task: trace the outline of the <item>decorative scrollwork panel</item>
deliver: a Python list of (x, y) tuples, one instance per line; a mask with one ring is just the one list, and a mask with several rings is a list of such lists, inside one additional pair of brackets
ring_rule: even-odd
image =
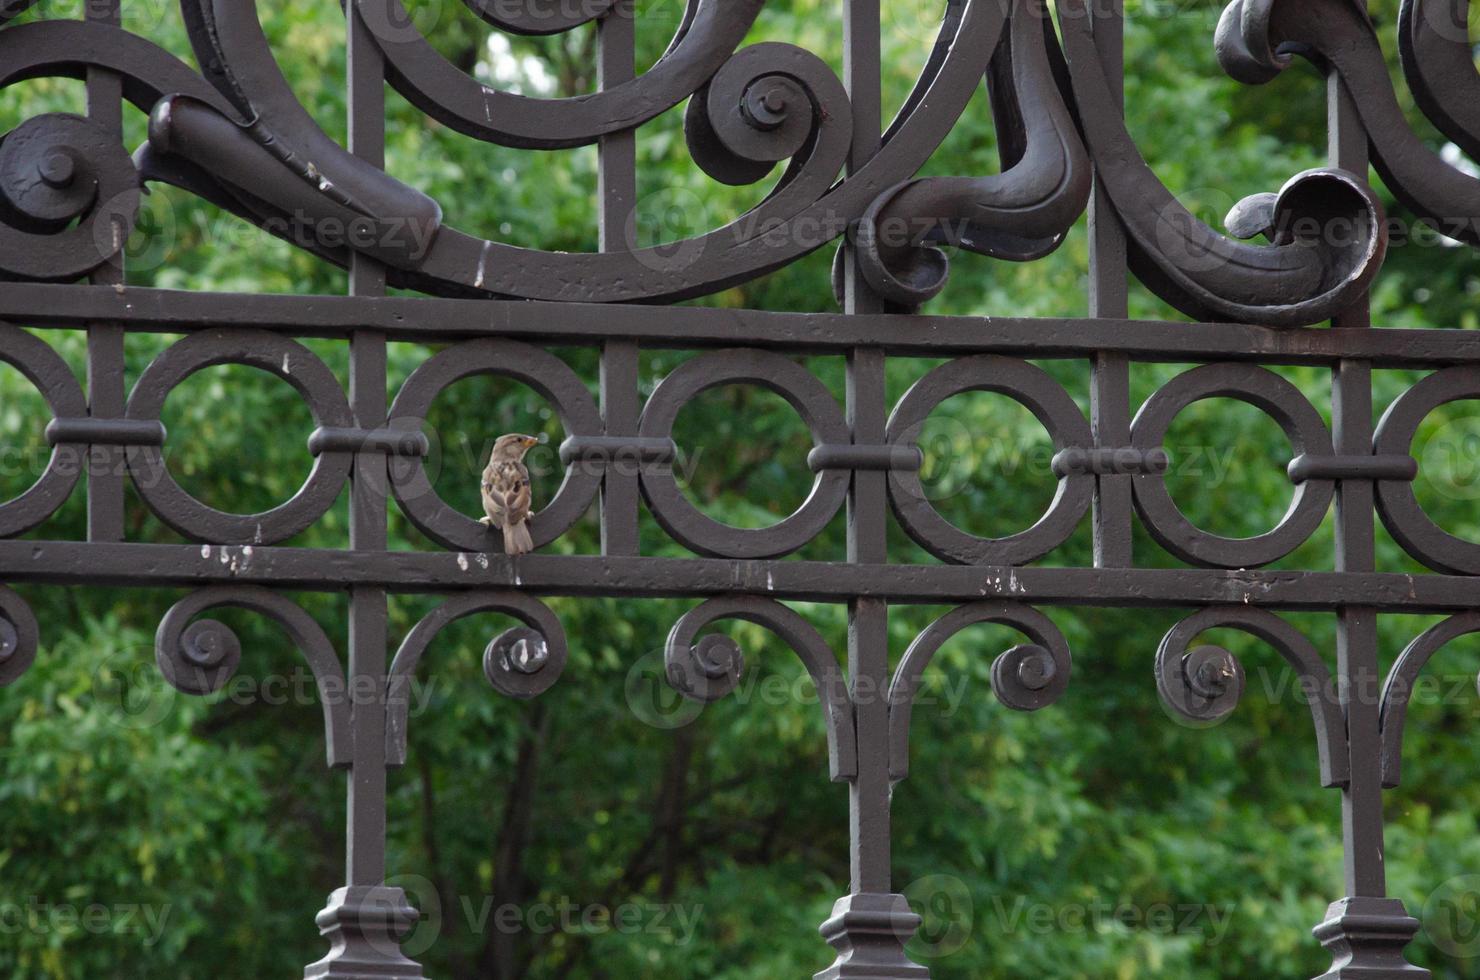
[[(890, 852), (892, 787), (908, 775), (913, 697), (940, 647), (970, 626), (995, 622), (1027, 638), (990, 661), (995, 698), (1014, 711), (1065, 710), (1091, 685), (1047, 611), (1079, 606), (1176, 610), (1180, 620), (1145, 659), (1146, 682), (1178, 717), (1206, 725), (1232, 713), (1247, 683), (1239, 657), (1195, 640), (1215, 628), (1241, 631), (1274, 647), (1307, 694), (1321, 784), (1344, 796), (1345, 891), (1316, 933), (1338, 960), (1328, 977), (1417, 976), (1402, 952), (1417, 924), (1386, 891), (1382, 790), (1397, 786), (1409, 689), (1440, 647), (1479, 628), (1480, 547), (1419, 504), (1429, 460), (1414, 455), (1424, 421), (1449, 403), (1480, 398), (1480, 346), (1473, 331), (1373, 327), (1369, 298), (1393, 252), (1384, 194), (1464, 247), (1479, 246), (1480, 182), (1422, 140), (1404, 114), (1373, 23), (1358, 0), (1233, 0), (1208, 44), (1241, 99), (1244, 84), (1279, 85), (1300, 56), (1329, 78), (1329, 162), (1240, 201), (1215, 229), (1158, 177), (1121, 111), (1123, 18), (1086, 0), (949, 0), (896, 116), (883, 125), (878, 3), (842, 3), (843, 70), (788, 38), (767, 38), (765, 0), (689, 0), (665, 53), (636, 72), (631, 3), (467, 0), (457, 12), (477, 30), (534, 36), (598, 33), (597, 89), (544, 96), (497, 87), (445, 57), (400, 0), (345, 2), (349, 140), (296, 97), (252, 1), (182, 0), (189, 51), (174, 52), (118, 26), (119, 0), (100, 0), (77, 22), (22, 2), (0, 5), (0, 90), (45, 77), (85, 80), (88, 114), (47, 111), (18, 121), (0, 144), (0, 357), (45, 400), (49, 461), (0, 514), (0, 686), (21, 684), (56, 624), (36, 622), (26, 588), (110, 586), (189, 589), (158, 626), (157, 663), (171, 685), (195, 696), (218, 691), (239, 665), (241, 642), (207, 611), (241, 607), (277, 622), (310, 666), (320, 693), (328, 762), (350, 780), (345, 879), (317, 920), (331, 950), (307, 977), (422, 976), (398, 945), (416, 913), (385, 877), (386, 770), (408, 762), (409, 690), (427, 652), (453, 621), (494, 613), (519, 620), (475, 652), (497, 697), (529, 699), (553, 690), (587, 638), (563, 629), (549, 601), (691, 599), (663, 645), (666, 679), (683, 696), (710, 703), (734, 691), (747, 665), (738, 644), (710, 627), (734, 618), (769, 629), (796, 653), (819, 695), (831, 779), (848, 785), (851, 884), (822, 931), (839, 956), (819, 977), (924, 978), (904, 946), (920, 921), (895, 889)], [(386, 86), (454, 138), (526, 154), (525, 181), (565, 150), (596, 147), (597, 247), (573, 251), (487, 232), (385, 166)], [(289, 384), (313, 417), (307, 481), (293, 498), (261, 514), (230, 514), (185, 491), (168, 465), (181, 440), (161, 423), (167, 399), (197, 371), (247, 365)], [(769, 528), (735, 528), (710, 517), (679, 478), (678, 416), (707, 390), (748, 384), (781, 397), (810, 435), (806, 501)], [(150, 184), (168, 184), (347, 272), (351, 296), (228, 294), (132, 285), (126, 246)], [(1051, 442), (1052, 501), (1026, 530), (997, 539), (968, 532), (931, 499), (923, 471), (942, 462), (924, 430), (944, 401), (974, 391), (1019, 403)], [(1290, 442), (1291, 506), (1274, 528), (1246, 539), (1212, 534), (1179, 510), (1168, 484), (1185, 451), (1173, 434), (1208, 399), (1238, 400), (1270, 418)], [(490, 457), (481, 515), (458, 509), (435, 467), (430, 421), (447, 388), (475, 376), (516, 381), (563, 427), (562, 476), (547, 505), (530, 513), (521, 461)], [(1402, 69), (1417, 107), (1459, 151), (1480, 153), (1476, 74), (1464, 0), (1404, 0), (1397, 26)], [(950, 289), (951, 258), (983, 275), (1058, 251), (1089, 211), (1090, 318), (934, 315), (927, 304)], [(671, 113), (696, 179), (753, 193), (734, 219), (655, 246), (636, 242), (638, 144)], [(791, 266), (813, 270), (843, 312), (794, 313), (667, 304), (709, 296)], [(952, 176), (926, 170), (985, 85), (998, 158)], [(1381, 684), (1377, 621), (1412, 612), (1450, 617), (1413, 640)], [(288, 591), (345, 595), (350, 625), (345, 659)], [(891, 648), (890, 612), (906, 606), (950, 606), (903, 651)], [(388, 659), (393, 592), (439, 597)], [(1197, 322), (1130, 318), (1130, 280)], [(1332, 616), (1338, 642), (1326, 651), (1281, 613)], [(846, 651), (818, 627), (807, 603), (846, 609)], [(128, 363), (128, 336), (180, 334), (142, 367)], [(86, 372), (48, 338), (57, 328), (86, 332)], [(325, 547), (315, 537), (347, 497), (348, 541)], [(144, 145), (128, 146), (117, 119), (125, 103), (142, 113)], [(79, 497), (89, 510), (86, 534), (67, 537), (63, 509)], [(404, 372), (390, 369), (390, 342), (426, 346)], [(1149, 365), (1186, 365), (1143, 392), (1131, 382)], [(580, 521), (601, 522), (600, 552), (577, 553)], [(1392, 398), (1372, 379), (1388, 369), (1418, 373)], [(153, 516), (167, 528), (145, 540), (123, 515)], [(969, 459), (962, 478), (1016, 480)], [(836, 245), (831, 274), (798, 261)], [(1378, 560), (1381, 535), (1391, 535), (1402, 568)], [(501, 532), (517, 522), (530, 534), (528, 554)], [(649, 379), (646, 357), (678, 365)], [(421, 535), (399, 539), (396, 513)]]

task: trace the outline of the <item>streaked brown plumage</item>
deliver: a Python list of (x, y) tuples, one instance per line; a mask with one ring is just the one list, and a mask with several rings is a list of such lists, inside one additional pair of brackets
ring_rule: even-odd
[(521, 434), (508, 434), (497, 438), (482, 478), (482, 500), (486, 515), (482, 520), (485, 525), (502, 529), (506, 554), (521, 555), (534, 550), (529, 527), (531, 496), (529, 471), (523, 461), (526, 454), (541, 439)]

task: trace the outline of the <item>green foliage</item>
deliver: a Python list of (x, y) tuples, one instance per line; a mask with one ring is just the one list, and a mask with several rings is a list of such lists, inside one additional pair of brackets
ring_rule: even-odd
[[(564, 681), (533, 705), (500, 700), (482, 682), (478, 656), (499, 622), (459, 623), (429, 653), (412, 706), (410, 761), (390, 778), (390, 872), (429, 916), (409, 941), (433, 977), (491, 976), (503, 954), (528, 978), (687, 976), (753, 980), (808, 975), (831, 960), (814, 929), (848, 885), (846, 788), (828, 783), (823, 729), (796, 659), (758, 627), (734, 627), (756, 671), (741, 695), (697, 712), (674, 702), (658, 679), (657, 650), (686, 603), (554, 600), (573, 648)], [(1176, 612), (1055, 611), (1075, 651), (1075, 680), (1062, 704), (1032, 717), (1006, 712), (990, 694), (988, 664), (1014, 637), (993, 627), (969, 630), (942, 651), (913, 724), (913, 775), (896, 793), (895, 874), (928, 919), (914, 950), (939, 979), (1038, 976), (1203, 979), (1315, 975), (1330, 961), (1307, 933), (1342, 889), (1338, 794), (1318, 787), (1310, 721), (1280, 660), (1242, 635), (1219, 636), (1249, 668), (1249, 694), (1233, 718), (1211, 733), (1179, 727), (1159, 709), (1149, 666)], [(27, 590), (45, 631), (33, 670), (0, 698), (0, 972), (20, 977), (260, 977), (291, 974), (324, 951), (311, 917), (341, 873), (343, 775), (323, 772), (321, 719), (311, 699), (269, 697), (269, 681), (301, 673), (281, 635), (242, 617), (244, 688), (201, 701), (170, 695), (153, 674), (151, 630), (175, 595), (120, 590)], [(1130, 3), (1128, 104), (1132, 128), (1159, 174), (1209, 221), (1245, 194), (1270, 189), (1322, 158), (1322, 82), (1308, 69), (1254, 91), (1222, 78), (1210, 52), (1216, 1)], [(557, 250), (594, 247), (592, 152), (538, 154), (472, 144), (392, 96), (388, 169), (437, 195), (458, 228)], [(308, 417), (290, 388), (249, 369), (212, 369), (168, 402), (172, 471), (194, 494), (226, 510), (256, 511), (290, 496), (304, 477)], [(1392, 889), (1417, 914), (1440, 882), (1479, 868), (1476, 703), (1449, 683), (1410, 719), (1405, 787), (1390, 795)], [(722, 389), (684, 411), (677, 437), (694, 465), (689, 491), (712, 515), (737, 525), (769, 524), (807, 493), (806, 434), (789, 408), (753, 389)], [(1052, 492), (1041, 429), (1024, 410), (993, 396), (954, 398), (927, 426), (927, 480), (947, 515), (978, 532), (1003, 534), (1032, 525)], [(135, 247), (134, 284), (205, 290), (343, 292), (344, 276), (181, 193), (157, 189)], [(1230, 535), (1272, 527), (1289, 503), (1285, 444), (1251, 413), (1213, 402), (1186, 413), (1172, 433), (1184, 456), (1203, 450), (1212, 471), (1173, 477), (1173, 494), (1192, 520)], [(512, 429), (562, 434), (546, 407), (519, 385), (478, 379), (454, 386), (432, 409), (437, 489), (456, 507), (476, 512), (476, 478), (493, 436)], [(744, 211), (764, 190), (712, 184), (688, 160), (676, 111), (645, 130), (639, 144), (644, 244), (714, 227)], [(1082, 315), (1088, 246), (1079, 232), (1053, 258), (1020, 267), (963, 254), (937, 312), (1015, 315)], [(1380, 321), (1403, 326), (1472, 327), (1479, 279), (1470, 249), (1400, 250), (1375, 294)], [(263, 4), (268, 33), (298, 95), (339, 136), (344, 109), (341, 21), (333, 4)], [(591, 86), (591, 42), (583, 36), (514, 40), (500, 82), (572, 93)], [(17, 373), (0, 370), (5, 496), (21, 491), (45, 457), (40, 400)], [(705, 303), (799, 311), (831, 309), (826, 252)], [(923, 59), (938, 3), (887, 3), (885, 105), (897, 106)], [(835, 4), (772, 0), (755, 35), (802, 43), (841, 65)], [(997, 167), (991, 117), (980, 95), (927, 172), (977, 174)], [(1420, 481), (1420, 498), (1456, 530), (1480, 539), (1472, 475), (1461, 469)], [(12, 89), (0, 112), (4, 128), (39, 111), (80, 108), (80, 85), (41, 79)], [(436, 45), (465, 64), (487, 62), (481, 25), (449, 6), (412, 5), (439, 14)], [(674, 0), (645, 9), (638, 63), (655, 61), (680, 13)], [(183, 30), (173, 6), (149, 3), (130, 25), (184, 54)], [(340, 548), (348, 543), (344, 502), (295, 544)], [(346, 635), (344, 596), (299, 596), (335, 639)], [(1442, 977), (1480, 977), (1476, 962), (1448, 960), (1424, 937), (1415, 954)], [(891, 614), (896, 654), (941, 610), (908, 609)], [(177, 540), (136, 499), (129, 502), (131, 540)], [(398, 342), (389, 351), (392, 391), (432, 350)], [(85, 523), (79, 495), (37, 538), (81, 538)], [(838, 650), (846, 646), (841, 609), (801, 607)], [(174, 337), (130, 337), (130, 381)], [(1391, 616), (1381, 638), (1389, 659), (1426, 622)], [(1332, 537), (1324, 532), (1284, 566), (1329, 568)], [(391, 636), (402, 636), (433, 601), (394, 599)], [(1324, 407), (1330, 378), (1305, 368), (1282, 372)], [(934, 365), (900, 360), (888, 379), (895, 398)], [(51, 330), (45, 335), (82, 374), (85, 338)], [(559, 463), (548, 447), (534, 454), (545, 500), (557, 485)], [(646, 391), (684, 356), (660, 351), (643, 360)], [(553, 550), (593, 553), (598, 530), (586, 521)], [(1473, 650), (1445, 653), (1443, 679), (1474, 677)], [(1084, 364), (1044, 364), (1085, 403)], [(1334, 636), (1328, 616), (1296, 619), (1329, 656)], [(1091, 541), (1081, 533), (1049, 562), (1088, 565)], [(1137, 366), (1138, 398), (1181, 368)], [(1377, 378), (1379, 409), (1414, 378), (1386, 371)], [(1415, 452), (1467, 417), (1457, 412), (1427, 422)], [(841, 557), (841, 519), (805, 556)], [(397, 514), (391, 517), (395, 548), (429, 547)], [(823, 357), (808, 364), (841, 396), (842, 363)], [(344, 379), (343, 344), (307, 342)], [(645, 554), (683, 554), (648, 522)], [(1172, 317), (1158, 300), (1137, 290), (1134, 315)], [(594, 385), (591, 352), (558, 352)], [(1382, 567), (1418, 570), (1385, 538)], [(1137, 542), (1142, 565), (1175, 565), (1144, 539)], [(897, 533), (897, 560), (930, 561)], [(1375, 17), (1390, 29), (1397, 0), (1381, 0)], [(520, 930), (496, 927), (509, 902)], [(44, 2), (30, 16), (68, 13)]]

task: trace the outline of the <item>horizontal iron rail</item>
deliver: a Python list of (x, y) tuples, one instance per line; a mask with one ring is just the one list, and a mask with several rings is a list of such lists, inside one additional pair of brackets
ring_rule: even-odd
[(1034, 605), (1183, 608), (1213, 605), (1248, 605), (1293, 611), (1327, 611), (1350, 605), (1413, 614), (1454, 612), (1480, 607), (1480, 578), (1431, 574), (1363, 573), (1263, 570), (1145, 569), (849, 564), (827, 562), (550, 555), (530, 555), (519, 558), (468, 552), (361, 551), (268, 547), (0, 540), (0, 565), (7, 583), (197, 587), (225, 583), (269, 585), (290, 590), (333, 592), (352, 586), (374, 586), (398, 593), (436, 593), (476, 589), (513, 589), (550, 596), (682, 598), (748, 594), (787, 600), (842, 603), (863, 595), (902, 604), (954, 604), (982, 599), (1011, 600)]
[(845, 353), (861, 346), (876, 347), (891, 355), (931, 357), (980, 353), (1009, 353), (1048, 358), (1118, 353), (1143, 361), (1176, 363), (1220, 359), (1287, 364), (1334, 364), (1344, 359), (1363, 359), (1388, 368), (1480, 363), (1480, 331), (1429, 329), (1278, 329), (1247, 325), (1111, 319), (1025, 318), (883, 314), (786, 313), (754, 310), (393, 297), (306, 296), (183, 292), (148, 288), (8, 283), (0, 287), (0, 318), (22, 326), (80, 327), (99, 320), (118, 323), (133, 331), (179, 333), (222, 327), (254, 327), (303, 336), (343, 337), (356, 330), (373, 329), (399, 340), (436, 341), (498, 335), (554, 345), (603, 344), (617, 336), (659, 349), (754, 346), (798, 352)]

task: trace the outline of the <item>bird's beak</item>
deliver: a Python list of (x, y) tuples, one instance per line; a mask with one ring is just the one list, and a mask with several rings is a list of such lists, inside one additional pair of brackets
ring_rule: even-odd
[(525, 441), (527, 447), (531, 447), (544, 444), (547, 440), (547, 436), (541, 434), (540, 436), (527, 438)]

